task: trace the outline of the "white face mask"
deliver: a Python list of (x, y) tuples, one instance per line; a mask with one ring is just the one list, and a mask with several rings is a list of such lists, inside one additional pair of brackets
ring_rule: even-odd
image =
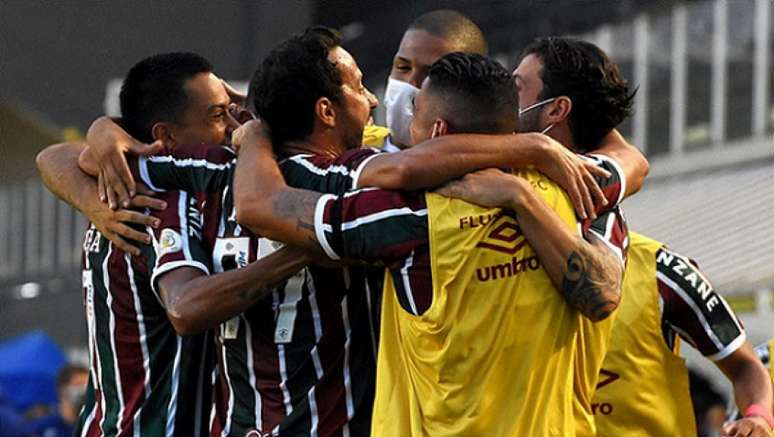
[(385, 93), (384, 101), (386, 117), (386, 124), (390, 131), (392, 142), (399, 146), (404, 147), (411, 145), (410, 126), (413, 116), (413, 100), (418, 94), (420, 90), (409, 83), (389, 78)]
[(530, 111), (540, 107), (544, 105), (554, 101), (557, 98), (553, 97), (535, 103), (524, 108), (519, 108), (518, 113), (519, 111), (519, 116), (520, 116)]

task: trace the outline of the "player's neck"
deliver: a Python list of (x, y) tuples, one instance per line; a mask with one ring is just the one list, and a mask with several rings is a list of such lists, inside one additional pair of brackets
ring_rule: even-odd
[(567, 148), (573, 151), (576, 151), (576, 145), (573, 137), (567, 125), (558, 125), (546, 133), (549, 136)]
[(299, 141), (291, 141), (287, 142), (284, 149), (286, 154), (309, 154), (327, 156), (333, 158), (340, 156), (346, 149), (342, 141), (340, 141), (335, 136), (322, 133), (313, 132), (303, 140)]

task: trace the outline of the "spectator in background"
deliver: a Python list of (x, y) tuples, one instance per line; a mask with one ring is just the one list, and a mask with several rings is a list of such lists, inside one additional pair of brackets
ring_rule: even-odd
[(68, 437), (73, 435), (75, 422), (84, 403), (88, 378), (88, 370), (80, 365), (66, 365), (59, 371), (56, 381), (56, 387), (58, 399), (58, 404), (56, 413), (33, 422), (31, 426), (33, 432), (41, 437)]
[(9, 405), (1, 387), (0, 390), (0, 437), (25, 437), (30, 435), (30, 427), (25, 422), (23, 416), (16, 411), (11, 405)]
[(709, 437), (721, 435), (722, 428), (726, 415), (726, 411), (727, 399), (718, 391), (713, 386), (710, 380), (699, 373), (689, 369), (689, 381), (690, 393), (692, 400), (698, 437)]

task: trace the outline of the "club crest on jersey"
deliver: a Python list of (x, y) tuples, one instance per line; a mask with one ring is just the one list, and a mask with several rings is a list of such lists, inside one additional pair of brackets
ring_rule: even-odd
[(171, 229), (163, 229), (160, 236), (159, 243), (159, 252), (160, 256), (161, 256), (178, 251), (182, 249), (182, 239), (181, 235), (177, 232)]

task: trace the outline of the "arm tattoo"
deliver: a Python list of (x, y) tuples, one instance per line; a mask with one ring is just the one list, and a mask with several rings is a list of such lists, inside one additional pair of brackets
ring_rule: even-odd
[(277, 216), (285, 220), (295, 221), (296, 225), (296, 230), (311, 242), (317, 243), (314, 227), (314, 221), (315, 207), (321, 194), (306, 190), (294, 189), (296, 190), (284, 190), (277, 196), (273, 204), (273, 213)]
[(571, 306), (593, 321), (604, 320), (617, 306), (619, 301), (621, 269), (618, 262), (611, 254), (603, 255), (608, 249), (603, 247), (594, 247), (584, 240), (579, 246), (578, 251), (573, 251), (568, 258), (565, 275), (562, 282), (561, 291), (565, 298)]

